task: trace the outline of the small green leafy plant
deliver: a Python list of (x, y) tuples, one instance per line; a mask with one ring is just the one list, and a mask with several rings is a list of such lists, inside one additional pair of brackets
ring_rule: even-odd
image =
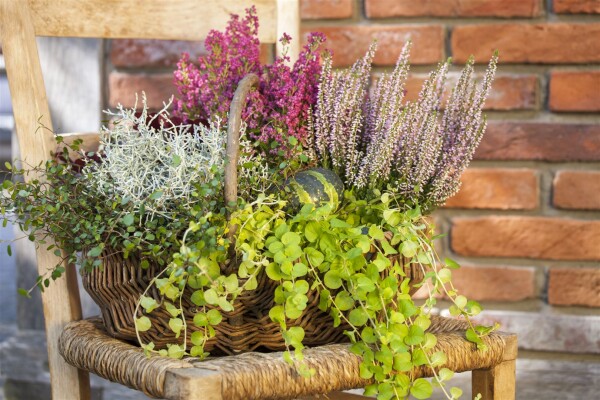
[[(192, 333), (190, 355), (203, 357), (207, 355), (203, 348), (205, 342), (216, 334), (214, 328), (222, 319), (221, 311), (232, 311), (239, 293), (257, 288), (257, 275), (263, 273), (278, 284), (274, 292), (274, 305), (269, 312), (270, 319), (279, 324), (287, 349), (283, 357), (307, 377), (314, 373), (303, 361), (304, 328), (295, 323), (305, 312), (311, 293), (319, 298), (319, 309), (330, 313), (333, 327), (343, 326), (352, 344), (351, 350), (362, 358), (360, 373), (362, 378), (375, 380), (366, 389), (366, 394), (377, 394), (378, 399), (405, 398), (410, 394), (419, 399), (429, 398), (435, 386), (440, 386), (448, 398), (459, 398), (461, 389), (445, 386), (454, 373), (444, 367), (446, 356), (443, 352), (433, 350), (438, 339), (426, 330), (431, 324), (431, 312), (437, 301), (435, 296), (443, 293), (453, 304), (450, 309), (452, 315), (465, 317), (467, 321), (481, 311), (479, 304), (460, 295), (451, 283), (452, 270), (459, 266), (450, 259), (440, 260), (432, 243), (434, 227), (425, 220), (418, 207), (406, 211), (391, 194), (376, 191), (370, 201), (360, 200), (347, 191), (341, 206), (336, 209), (331, 202), (319, 207), (307, 203), (297, 214), (286, 214), (286, 201), (265, 195), (239, 208), (233, 215), (231, 223), (239, 226), (235, 246), (241, 259), (237, 272), (229, 275), (220, 274), (218, 266), (224, 259), (225, 230), (221, 231), (220, 239), (208, 246), (183, 245), (166, 271), (166, 277), (156, 277), (155, 282), (168, 301), (163, 305), (172, 316), (170, 326), (178, 335), (187, 329), (179, 316), (184, 312), (177, 307), (187, 285), (193, 285), (195, 302), (199, 309), (192, 323), (201, 330)], [(482, 351), (486, 348), (481, 338), (493, 329), (468, 323), (467, 338)], [(428, 288), (429, 297), (420, 304), (416, 304), (409, 293), (412, 286)], [(161, 355), (179, 356), (186, 354), (185, 343), (158, 350)], [(433, 381), (412, 377), (413, 368), (428, 366), (434, 377)], [(406, 267), (411, 264), (419, 266), (425, 278), (420, 282), (412, 282)], [(148, 314), (159, 306), (154, 300), (142, 297), (139, 305)], [(149, 319), (144, 314), (136, 320), (138, 330), (150, 329)], [(143, 343), (145, 351), (154, 351), (154, 343)], [(199, 224), (193, 223), (188, 232), (199, 230)]]

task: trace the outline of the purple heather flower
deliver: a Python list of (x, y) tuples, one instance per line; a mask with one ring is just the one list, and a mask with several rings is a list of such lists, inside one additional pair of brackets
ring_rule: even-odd
[(481, 86), (477, 86), (473, 79), (473, 59), (467, 63), (442, 113), (440, 106), (450, 61), (442, 63), (430, 74), (416, 101), (403, 103), (405, 83), (408, 75), (410, 42), (402, 50), (394, 71), (390, 74), (383, 74), (367, 98), (368, 75), (375, 49), (372, 45), (366, 56), (349, 69), (332, 72), (330, 59), (325, 59), (311, 127), (314, 135), (314, 152), (319, 162), (334, 169), (343, 179), (348, 187), (366, 194), (368, 189), (392, 190), (399, 195), (407, 206), (419, 204), (426, 210), (439, 206), (459, 189), (461, 174), (469, 163), (485, 129), (486, 123), (482, 115), (482, 108), (491, 86), (497, 63), (496, 54), (491, 60)]

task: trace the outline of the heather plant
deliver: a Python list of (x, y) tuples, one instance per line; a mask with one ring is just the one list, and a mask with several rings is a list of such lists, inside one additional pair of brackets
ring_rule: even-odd
[[(250, 95), (243, 117), (248, 126), (248, 135), (263, 154), (269, 154), (273, 164), (293, 155), (301, 161), (307, 161), (301, 149), (307, 145), (309, 138), (307, 123), (311, 110), (311, 105), (315, 102), (320, 71), (320, 48), (325, 39), (322, 34), (311, 34), (293, 67), (288, 66), (290, 60), (287, 54), (275, 58), (273, 64), (262, 66), (260, 60), (260, 45), (257, 34), (259, 25), (255, 7), (248, 9), (243, 19), (233, 14), (224, 33), (212, 30), (205, 41), (207, 56), (197, 59), (197, 65), (192, 62), (188, 54), (184, 54), (174, 74), (175, 82), (180, 96), (175, 105), (175, 114), (187, 120), (208, 120), (217, 116), (225, 118), (238, 83), (248, 72), (259, 75), (259, 89)], [(292, 38), (285, 34), (280, 40), (286, 46)]]
[(333, 168), (344, 180), (348, 188), (352, 188), (360, 194), (365, 194), (374, 189), (392, 191), (402, 198), (408, 208), (420, 203), (425, 211), (442, 204), (459, 190), (461, 174), (468, 165), (486, 127), (486, 121), (482, 114), (482, 108), (491, 86), (497, 63), (497, 55), (493, 55), (481, 84), (477, 86), (473, 80), (474, 60), (469, 59), (445, 106), (445, 111), (441, 110), (442, 97), (450, 60), (441, 63), (429, 76), (415, 102), (403, 102), (405, 84), (409, 68), (410, 42), (405, 45), (391, 74), (383, 74), (373, 89), (371, 95), (367, 96), (371, 61), (377, 44), (372, 45), (366, 55), (347, 70), (332, 71), (330, 58), (325, 58), (312, 125), (316, 154), (321, 164)]

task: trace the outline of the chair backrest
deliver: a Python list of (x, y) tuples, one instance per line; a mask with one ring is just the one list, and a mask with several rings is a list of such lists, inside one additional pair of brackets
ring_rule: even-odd
[[(231, 13), (243, 14), (245, 8), (255, 4), (260, 21), (259, 38), (261, 42), (275, 44), (284, 31), (297, 39), (289, 52), (292, 59), (298, 56), (299, 44), (299, 13), (298, 0), (68, 0), (0, 0), (0, 40), (3, 50), (21, 156), (30, 165), (36, 165), (47, 160), (56, 146), (35, 37), (40, 36), (112, 38), (143, 38), (181, 40), (199, 40), (204, 38), (211, 29), (224, 29)], [(89, 378), (86, 373), (66, 364), (57, 351), (57, 340), (63, 328), (68, 322), (81, 318), (81, 308), (74, 265), (66, 266), (66, 278), (55, 281), (42, 294), (46, 328), (53, 399), (76, 400), (89, 399)], [(39, 275), (44, 275), (62, 259), (44, 246), (36, 249)]]

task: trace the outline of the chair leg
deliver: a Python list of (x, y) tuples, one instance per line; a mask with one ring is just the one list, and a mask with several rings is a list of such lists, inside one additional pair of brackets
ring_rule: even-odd
[(515, 400), (516, 378), (516, 359), (505, 361), (494, 367), (488, 369), (472, 370), (472, 392), (474, 397), (480, 392), (482, 400)]

